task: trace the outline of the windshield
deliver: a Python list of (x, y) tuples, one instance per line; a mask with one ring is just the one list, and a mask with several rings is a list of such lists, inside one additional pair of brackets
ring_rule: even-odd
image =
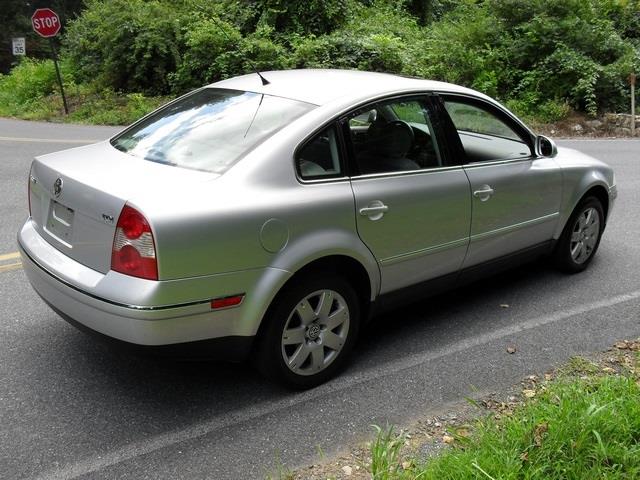
[(112, 145), (119, 150), (150, 161), (193, 169), (222, 173), (258, 144), (294, 120), (315, 107), (314, 105), (289, 99), (256, 93), (222, 89), (205, 88), (187, 96), (163, 108), (130, 128), (112, 140)]

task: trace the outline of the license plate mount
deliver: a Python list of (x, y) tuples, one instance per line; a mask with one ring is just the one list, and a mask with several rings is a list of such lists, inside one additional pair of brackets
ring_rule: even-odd
[(70, 247), (72, 246), (73, 220), (74, 218), (74, 210), (69, 208), (62, 204), (54, 200), (51, 200), (47, 220), (46, 228), (47, 232), (63, 243)]

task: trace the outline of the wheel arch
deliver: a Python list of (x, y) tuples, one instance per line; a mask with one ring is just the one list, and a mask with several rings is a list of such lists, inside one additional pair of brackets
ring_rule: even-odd
[(608, 217), (609, 209), (609, 195), (607, 190), (604, 186), (600, 185), (596, 185), (587, 190), (574, 207), (575, 208), (579, 204), (586, 198), (592, 196), (598, 199), (602, 205), (604, 214), (605, 222)]
[(570, 196), (570, 201), (567, 202), (566, 206), (563, 210), (561, 220), (558, 224), (554, 237), (555, 239), (559, 238), (571, 216), (577, 207), (585, 199), (592, 196), (598, 199), (602, 205), (604, 214), (605, 224), (610, 210), (610, 201), (608, 188), (606, 183), (603, 181), (601, 182), (593, 183), (581, 189), (577, 189), (572, 192)]
[(369, 273), (363, 264), (353, 257), (342, 254), (333, 254), (314, 259), (300, 268), (289, 277), (274, 295), (261, 320), (255, 338), (260, 338), (267, 324), (266, 320), (283, 292), (289, 287), (307, 276), (320, 273), (326, 273), (335, 274), (344, 278), (353, 286), (358, 297), (362, 321), (367, 321), (371, 312), (371, 300), (378, 292), (374, 290), (376, 285), (376, 279), (372, 279)]

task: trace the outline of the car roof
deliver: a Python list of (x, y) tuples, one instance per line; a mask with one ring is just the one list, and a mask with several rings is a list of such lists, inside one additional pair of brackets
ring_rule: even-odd
[(324, 105), (339, 99), (345, 99), (349, 97), (358, 98), (364, 94), (375, 95), (382, 95), (403, 90), (413, 91), (417, 90), (462, 93), (472, 94), (476, 96), (485, 96), (472, 90), (453, 84), (407, 77), (392, 74), (349, 70), (319, 69), (299, 69), (261, 72), (262, 76), (268, 80), (269, 84), (263, 85), (258, 75), (253, 73), (216, 82), (208, 86), (260, 93), (284, 97), (318, 105)]

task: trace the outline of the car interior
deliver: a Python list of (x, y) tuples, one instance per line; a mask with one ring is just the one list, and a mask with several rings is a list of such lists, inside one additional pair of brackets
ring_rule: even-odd
[[(356, 113), (348, 120), (350, 141), (358, 172), (362, 174), (396, 172), (418, 170), (442, 165), (440, 156), (431, 134), (431, 127), (427, 112), (418, 101), (412, 101), (383, 104)], [(312, 178), (334, 177), (340, 175), (340, 165), (336, 137), (334, 127), (326, 129), (307, 143), (299, 153), (297, 161), (299, 172), (303, 178)]]
[[(437, 144), (432, 137), (432, 127), (428, 110), (417, 100), (395, 100), (357, 111), (348, 120), (348, 138), (358, 174), (372, 174), (420, 170), (442, 166), (442, 161)], [(448, 101), (444, 103), (457, 131), (466, 155), (466, 160), (471, 163), (502, 159), (528, 158), (532, 155), (528, 144), (509, 126), (491, 113), (475, 106), (459, 102)], [(329, 127), (311, 140), (299, 153), (297, 161), (300, 175), (306, 179), (334, 178), (342, 175), (339, 158), (335, 127)]]

